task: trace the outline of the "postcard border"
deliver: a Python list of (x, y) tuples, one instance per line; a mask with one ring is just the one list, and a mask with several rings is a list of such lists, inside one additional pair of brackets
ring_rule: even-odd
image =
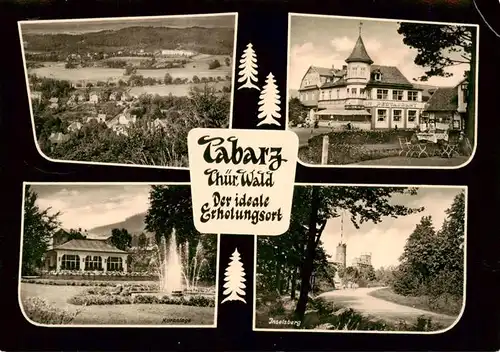
[(25, 313), (21, 297), (22, 271), (22, 261), (24, 229), (24, 207), (26, 190), (26, 186), (31, 185), (66, 185), (70, 186), (77, 185), (110, 185), (108, 186), (131, 185), (185, 185), (190, 186), (189, 182), (102, 182), (31, 182), (23, 181), (22, 200), (21, 227), (19, 262), (18, 287), (18, 302), (21, 313), (27, 321), (34, 326), (50, 328), (163, 328), (167, 329), (174, 328), (217, 328), (218, 320), (219, 284), (220, 254), (221, 235), (216, 233), (217, 239), (216, 279), (215, 284), (216, 289), (215, 296), (214, 319), (214, 323), (210, 325), (170, 325), (162, 324), (158, 325), (150, 324), (136, 324), (132, 325), (122, 324), (76, 324), (58, 325), (42, 324), (32, 321)]
[(256, 309), (257, 287), (257, 240), (259, 236), (254, 235), (254, 274), (252, 314), (252, 331), (265, 332), (280, 332), (287, 333), (291, 332), (298, 333), (334, 333), (341, 334), (345, 333), (350, 334), (398, 334), (421, 335), (436, 335), (444, 333), (450, 330), (456, 326), (462, 318), (464, 312), (466, 307), (467, 277), (467, 239), (468, 235), (467, 231), (468, 221), (468, 186), (464, 185), (429, 185), (381, 184), (358, 184), (336, 183), (295, 183), (295, 186), (346, 187), (406, 187), (429, 188), (450, 188), (463, 189), (465, 192), (465, 208), (464, 231), (464, 272), (462, 308), (456, 320), (449, 326), (445, 329), (427, 332), (411, 331), (387, 331), (365, 330), (326, 330), (304, 329), (292, 329), (288, 328), (280, 329), (256, 328)]
[(237, 74), (236, 68), (238, 28), (238, 12), (229, 12), (225, 13), (196, 14), (176, 15), (154, 16), (120, 17), (98, 18), (63, 19), (49, 20), (29, 20), (17, 21), (21, 52), (27, 92), (28, 98), (28, 103), (31, 119), (31, 124), (35, 146), (39, 154), (48, 161), (56, 163), (61, 163), (106, 166), (133, 167), (155, 169), (180, 170), (189, 170), (189, 167), (165, 166), (114, 163), (68, 160), (60, 159), (53, 159), (44, 154), (41, 150), (37, 140), (29, 80), (24, 47), (23, 42), (23, 37), (21, 25), (29, 23), (55, 23), (78, 22), (113, 21), (151, 19), (163, 19), (193, 17), (211, 17), (234, 16), (234, 35), (233, 44), (231, 90), (229, 116), (229, 130), (232, 126), (235, 88), (236, 79), (235, 74)]
[(479, 87), (479, 40), (480, 24), (445, 22), (424, 21), (397, 19), (349, 16), (326, 15), (299, 13), (290, 12), (288, 15), (288, 32), (287, 55), (287, 76), (285, 120), (286, 130), (291, 130), (289, 127), (289, 104), (290, 94), (289, 87), (290, 67), (291, 41), (291, 20), (293, 16), (298, 17), (307, 17), (339, 19), (348, 19), (369, 21), (392, 22), (399, 22), (444, 25), (467, 26), (476, 27), (476, 57), (475, 90), (475, 129), (474, 136), (475, 140), (472, 153), (465, 163), (457, 166), (408, 166), (376, 165), (354, 165), (336, 164), (326, 165), (305, 163), (298, 158), (298, 163), (305, 167), (316, 168), (332, 168), (361, 169), (369, 168), (374, 169), (426, 169), (449, 170), (459, 169), (468, 165), (473, 159), (476, 153), (478, 142), (478, 115), (479, 97), (478, 93)]

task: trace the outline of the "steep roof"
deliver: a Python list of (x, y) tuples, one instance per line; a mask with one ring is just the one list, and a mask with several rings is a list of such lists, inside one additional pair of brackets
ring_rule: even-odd
[(425, 109), (425, 111), (454, 111), (458, 109), (458, 94), (457, 87), (447, 87), (443, 88), (438, 88), (433, 94), (429, 100)]
[(86, 239), (74, 239), (54, 247), (53, 250), (64, 250), (87, 251), (101, 252), (114, 253), (119, 253), (124, 254), (128, 252), (123, 251), (108, 243), (104, 240)]
[(351, 62), (362, 62), (367, 63), (372, 65), (373, 61), (368, 54), (363, 41), (361, 35), (360, 35), (357, 40), (353, 50), (350, 55), (350, 56), (344, 61), (348, 63)]
[(372, 65), (371, 68), (371, 74), (378, 70), (381, 74), (381, 79), (379, 82), (371, 78), (367, 85), (377, 86), (375, 85), (396, 85), (407, 86), (412, 89), (421, 90), (413, 85), (401, 72), (398, 68), (394, 66), (390, 66)]
[(321, 89), (326, 88), (341, 87), (346, 85), (346, 82), (344, 78), (342, 78), (334, 82), (328, 82), (324, 83), (321, 87)]
[(315, 70), (320, 76), (332, 76), (334, 73), (332, 69), (331, 68), (319, 67), (315, 66), (311, 66), (311, 69)]

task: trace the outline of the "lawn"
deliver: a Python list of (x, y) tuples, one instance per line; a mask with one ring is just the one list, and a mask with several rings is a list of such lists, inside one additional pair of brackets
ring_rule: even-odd
[(384, 288), (368, 293), (368, 295), (387, 301), (406, 306), (446, 315), (458, 316), (462, 308), (463, 302), (463, 298), (449, 295), (443, 295), (436, 298), (432, 298), (428, 296), (405, 296), (395, 293), (389, 288)]
[(431, 166), (436, 166), (453, 167), (462, 165), (468, 161), (470, 157), (462, 156), (458, 156), (450, 158), (435, 157), (421, 158), (412, 158), (401, 156), (394, 156), (385, 158), (369, 160), (362, 161), (351, 165), (369, 165), (392, 166), (420, 166), (424, 167)]
[(71, 323), (72, 324), (113, 325), (117, 324), (138, 325), (214, 325), (215, 321), (215, 307), (191, 307), (178, 305), (156, 304), (135, 304), (113, 305), (102, 305), (78, 306), (67, 303), (67, 300), (77, 294), (89, 288), (90, 287), (57, 286), (21, 283), (21, 301), (25, 300), (31, 297), (37, 297), (45, 299), (47, 302), (56, 308), (72, 312), (81, 311)]

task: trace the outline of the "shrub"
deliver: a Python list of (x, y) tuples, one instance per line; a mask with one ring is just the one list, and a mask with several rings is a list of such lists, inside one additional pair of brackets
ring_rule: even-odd
[(27, 299), (23, 300), (23, 309), (26, 314), (28, 318), (35, 322), (43, 324), (57, 325), (64, 324), (70, 324), (74, 319), (81, 311), (77, 311), (73, 313), (71, 312), (56, 308), (48, 304), (44, 299), (37, 297), (32, 297)]

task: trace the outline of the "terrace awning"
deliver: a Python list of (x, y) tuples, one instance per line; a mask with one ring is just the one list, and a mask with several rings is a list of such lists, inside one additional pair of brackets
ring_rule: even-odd
[(344, 110), (337, 109), (335, 110), (331, 109), (327, 109), (325, 110), (321, 110), (315, 113), (317, 115), (321, 115), (342, 116), (371, 116), (371, 115), (368, 111), (364, 110), (348, 110), (342, 109)]

